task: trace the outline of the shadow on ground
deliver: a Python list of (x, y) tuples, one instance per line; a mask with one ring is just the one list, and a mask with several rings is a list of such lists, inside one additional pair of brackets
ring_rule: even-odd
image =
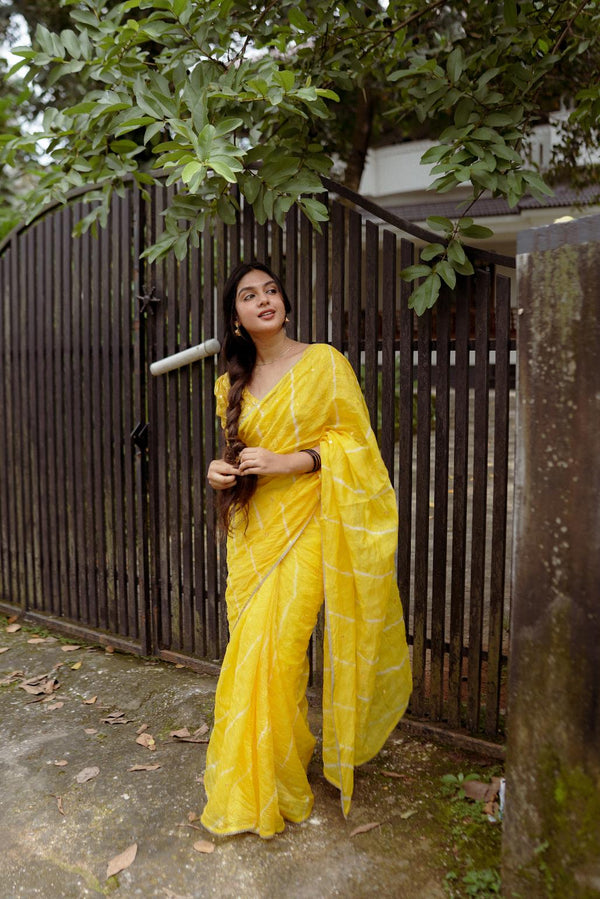
[[(121, 897), (277, 899), (281, 897), (402, 897), (406, 899), (495, 895), (498, 891), (500, 824), (490, 823), (480, 804), (462, 798), (456, 785), (461, 775), (476, 773), (485, 782), (500, 771), (495, 760), (435, 744), (395, 730), (377, 759), (357, 770), (355, 796), (349, 820), (342, 818), (337, 791), (322, 778), (318, 751), (309, 770), (316, 803), (311, 819), (302, 825), (289, 825), (283, 835), (266, 842), (251, 834), (220, 839), (204, 831), (197, 819), (204, 801), (202, 782), (206, 743), (182, 741), (170, 733), (187, 728), (191, 735), (211, 725), (216, 679), (168, 664), (127, 656), (84, 644), (73, 650), (73, 642), (24, 625), (7, 632), (8, 621), (0, 617), (0, 773), (2, 789), (0, 828), (0, 878), (2, 899), (33, 897), (72, 899), (114, 894)], [(138, 853), (128, 868), (107, 879), (108, 862), (135, 843)], [(310, 709), (314, 732), (321, 728), (317, 703)], [(99, 771), (82, 784), (76, 778), (85, 768)], [(136, 743), (141, 731), (152, 748)]]

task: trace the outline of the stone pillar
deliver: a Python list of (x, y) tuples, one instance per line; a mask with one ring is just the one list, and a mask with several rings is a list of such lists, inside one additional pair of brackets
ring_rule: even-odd
[(556, 897), (560, 899), (600, 896), (600, 215), (522, 233), (518, 243), (518, 302), (519, 310), (516, 480), (512, 610), (509, 679), (506, 807), (503, 831), (503, 895), (507, 897)]

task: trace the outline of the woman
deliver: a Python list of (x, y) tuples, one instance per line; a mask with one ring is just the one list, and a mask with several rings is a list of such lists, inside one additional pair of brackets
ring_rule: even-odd
[(300, 823), (310, 815), (313, 799), (306, 772), (315, 742), (307, 723), (307, 647), (321, 604), (325, 601), (323, 717), (323, 761), (325, 777), (340, 789), (343, 813), (349, 812), (355, 766), (376, 755), (406, 708), (412, 685), (402, 612), (395, 577), (397, 518), (395, 497), (370, 424), (362, 393), (347, 359), (327, 344), (307, 345), (288, 338), (285, 329), (290, 304), (280, 280), (265, 265), (255, 262), (238, 266), (224, 287), (225, 333), (222, 352), (227, 372), (217, 380), (215, 391), (226, 442), (224, 457), (210, 462), (207, 480), (218, 493), (221, 519), (228, 533), (228, 577), (226, 598), (230, 637), (217, 689), (214, 727), (208, 749), (205, 782), (208, 800), (202, 816), (204, 827), (219, 835), (251, 830), (267, 838), (284, 829), (284, 819)]

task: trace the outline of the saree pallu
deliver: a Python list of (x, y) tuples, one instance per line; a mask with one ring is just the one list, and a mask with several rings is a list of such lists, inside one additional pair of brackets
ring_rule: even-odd
[[(205, 827), (218, 835), (251, 830), (267, 838), (284, 829), (284, 819), (299, 822), (310, 816), (313, 800), (306, 772), (315, 742), (307, 724), (308, 643), (323, 599), (325, 604), (323, 712), (323, 767), (325, 777), (340, 790), (343, 813), (349, 814), (355, 767), (376, 755), (406, 709), (411, 690), (411, 675), (402, 610), (396, 582), (397, 509), (395, 495), (373, 433), (364, 399), (350, 364), (338, 351), (319, 343), (311, 346), (260, 402), (246, 390), (238, 429), (245, 444), (285, 454), (319, 445), (322, 459), (321, 473), (262, 477), (249, 507), (247, 525), (240, 515), (227, 544), (228, 572), (226, 598), (230, 637), (216, 693), (214, 726), (207, 753), (205, 784), (208, 800), (201, 818)], [(217, 411), (224, 421), (228, 388), (227, 375), (216, 381)]]

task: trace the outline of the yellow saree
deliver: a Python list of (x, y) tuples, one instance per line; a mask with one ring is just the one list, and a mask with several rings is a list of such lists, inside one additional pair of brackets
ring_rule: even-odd
[[(251, 830), (266, 838), (284, 829), (284, 819), (299, 822), (309, 817), (314, 799), (305, 773), (315, 744), (306, 720), (307, 647), (321, 604), (325, 600), (323, 719), (323, 764), (325, 777), (340, 789), (344, 815), (349, 812), (355, 767), (376, 755), (406, 708), (412, 687), (402, 610), (395, 577), (397, 529), (396, 500), (370, 424), (365, 402), (349, 362), (327, 344), (310, 346), (270, 392), (259, 402), (246, 390), (239, 428), (241, 438), (248, 446), (261, 446), (282, 454), (319, 445), (323, 464), (320, 473), (261, 478), (250, 506), (247, 529), (240, 523), (228, 540), (228, 577), (226, 597), (230, 636), (216, 694), (215, 720), (207, 755), (205, 784), (208, 800), (201, 818), (205, 827), (218, 835)], [(224, 419), (228, 388), (226, 375), (215, 386), (218, 414)]]

